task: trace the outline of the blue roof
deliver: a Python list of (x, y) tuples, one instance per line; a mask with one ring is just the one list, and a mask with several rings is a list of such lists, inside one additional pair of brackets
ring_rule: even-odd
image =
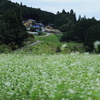
[(39, 26), (32, 26), (35, 28), (39, 28)]

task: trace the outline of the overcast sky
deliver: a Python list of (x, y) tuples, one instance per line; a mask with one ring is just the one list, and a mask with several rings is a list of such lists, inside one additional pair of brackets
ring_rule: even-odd
[(100, 20), (100, 0), (10, 0), (13, 2), (18, 2), (18, 3), (22, 2), (22, 4), (28, 6), (28, 7), (39, 8), (42, 10), (52, 12), (56, 14), (58, 10), (60, 13), (63, 9), (67, 12), (69, 12), (72, 8), (76, 14), (77, 18), (80, 14), (83, 18), (84, 14), (86, 17), (86, 18), (90, 18), (94, 17), (98, 20)]

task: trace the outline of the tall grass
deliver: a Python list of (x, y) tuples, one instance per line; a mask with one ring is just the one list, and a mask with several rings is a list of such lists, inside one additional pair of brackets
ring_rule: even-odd
[(73, 53), (65, 55), (61, 54), (49, 55), (44, 54), (40, 55), (36, 55), (21, 53), (15, 52), (17, 53), (7, 54), (1, 54), (0, 57), (0, 100), (100, 100), (100, 55), (91, 54), (93, 55), (86, 54), (83, 54)]

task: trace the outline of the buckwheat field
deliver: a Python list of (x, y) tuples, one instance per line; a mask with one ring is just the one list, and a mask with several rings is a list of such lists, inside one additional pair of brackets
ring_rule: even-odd
[(85, 54), (72, 53), (70, 54), (57, 54), (51, 55), (41, 54), (43, 55), (19, 54), (13, 53), (11, 54), (0, 54), (0, 100), (100, 100), (100, 55), (92, 54), (85, 53)]

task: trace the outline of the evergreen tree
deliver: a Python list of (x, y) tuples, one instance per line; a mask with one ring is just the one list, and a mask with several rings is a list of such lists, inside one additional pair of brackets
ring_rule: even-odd
[(80, 21), (79, 19), (76, 23), (74, 34), (76, 38), (76, 41), (79, 42), (84, 42), (85, 36), (87, 32), (88, 29), (92, 26), (97, 24), (98, 23), (97, 20), (93, 19), (95, 18), (90, 19), (86, 19), (84, 16), (83, 19), (82, 17)]
[(63, 8), (62, 13), (62, 14), (66, 14), (66, 12)]
[(4, 20), (4, 18), (1, 14), (0, 17), (0, 45), (4, 43), (5, 43), (5, 34), (7, 37), (7, 31), (6, 24)]
[(82, 17), (81, 19), (81, 15), (79, 15), (78, 21), (81, 21)]
[(4, 0), (0, 3), (0, 9), (1, 7), (0, 11), (1, 13), (0, 18), (0, 22), (1, 24), (2, 22), (2, 26), (0, 23), (0, 43), (3, 44), (7, 44), (8, 46), (8, 44), (13, 42), (15, 45), (22, 46), (22, 42), (23, 42), (25, 38), (27, 38), (28, 35), (24, 26), (22, 23), (21, 13), (19, 5), (11, 2), (12, 1)]
[(70, 11), (70, 20), (72, 21), (76, 21), (76, 15), (72, 9)]
[(100, 25), (96, 24), (98, 25), (94, 25), (89, 28), (85, 37), (84, 46), (85, 50), (91, 52), (94, 50), (94, 42), (96, 41), (100, 41), (100, 26), (99, 28)]
[(62, 39), (60, 40), (64, 41), (67, 41), (74, 40), (74, 35), (75, 23), (72, 23), (74, 22), (69, 20), (69, 23), (66, 24), (60, 27), (62, 29), (60, 29), (63, 33)]

